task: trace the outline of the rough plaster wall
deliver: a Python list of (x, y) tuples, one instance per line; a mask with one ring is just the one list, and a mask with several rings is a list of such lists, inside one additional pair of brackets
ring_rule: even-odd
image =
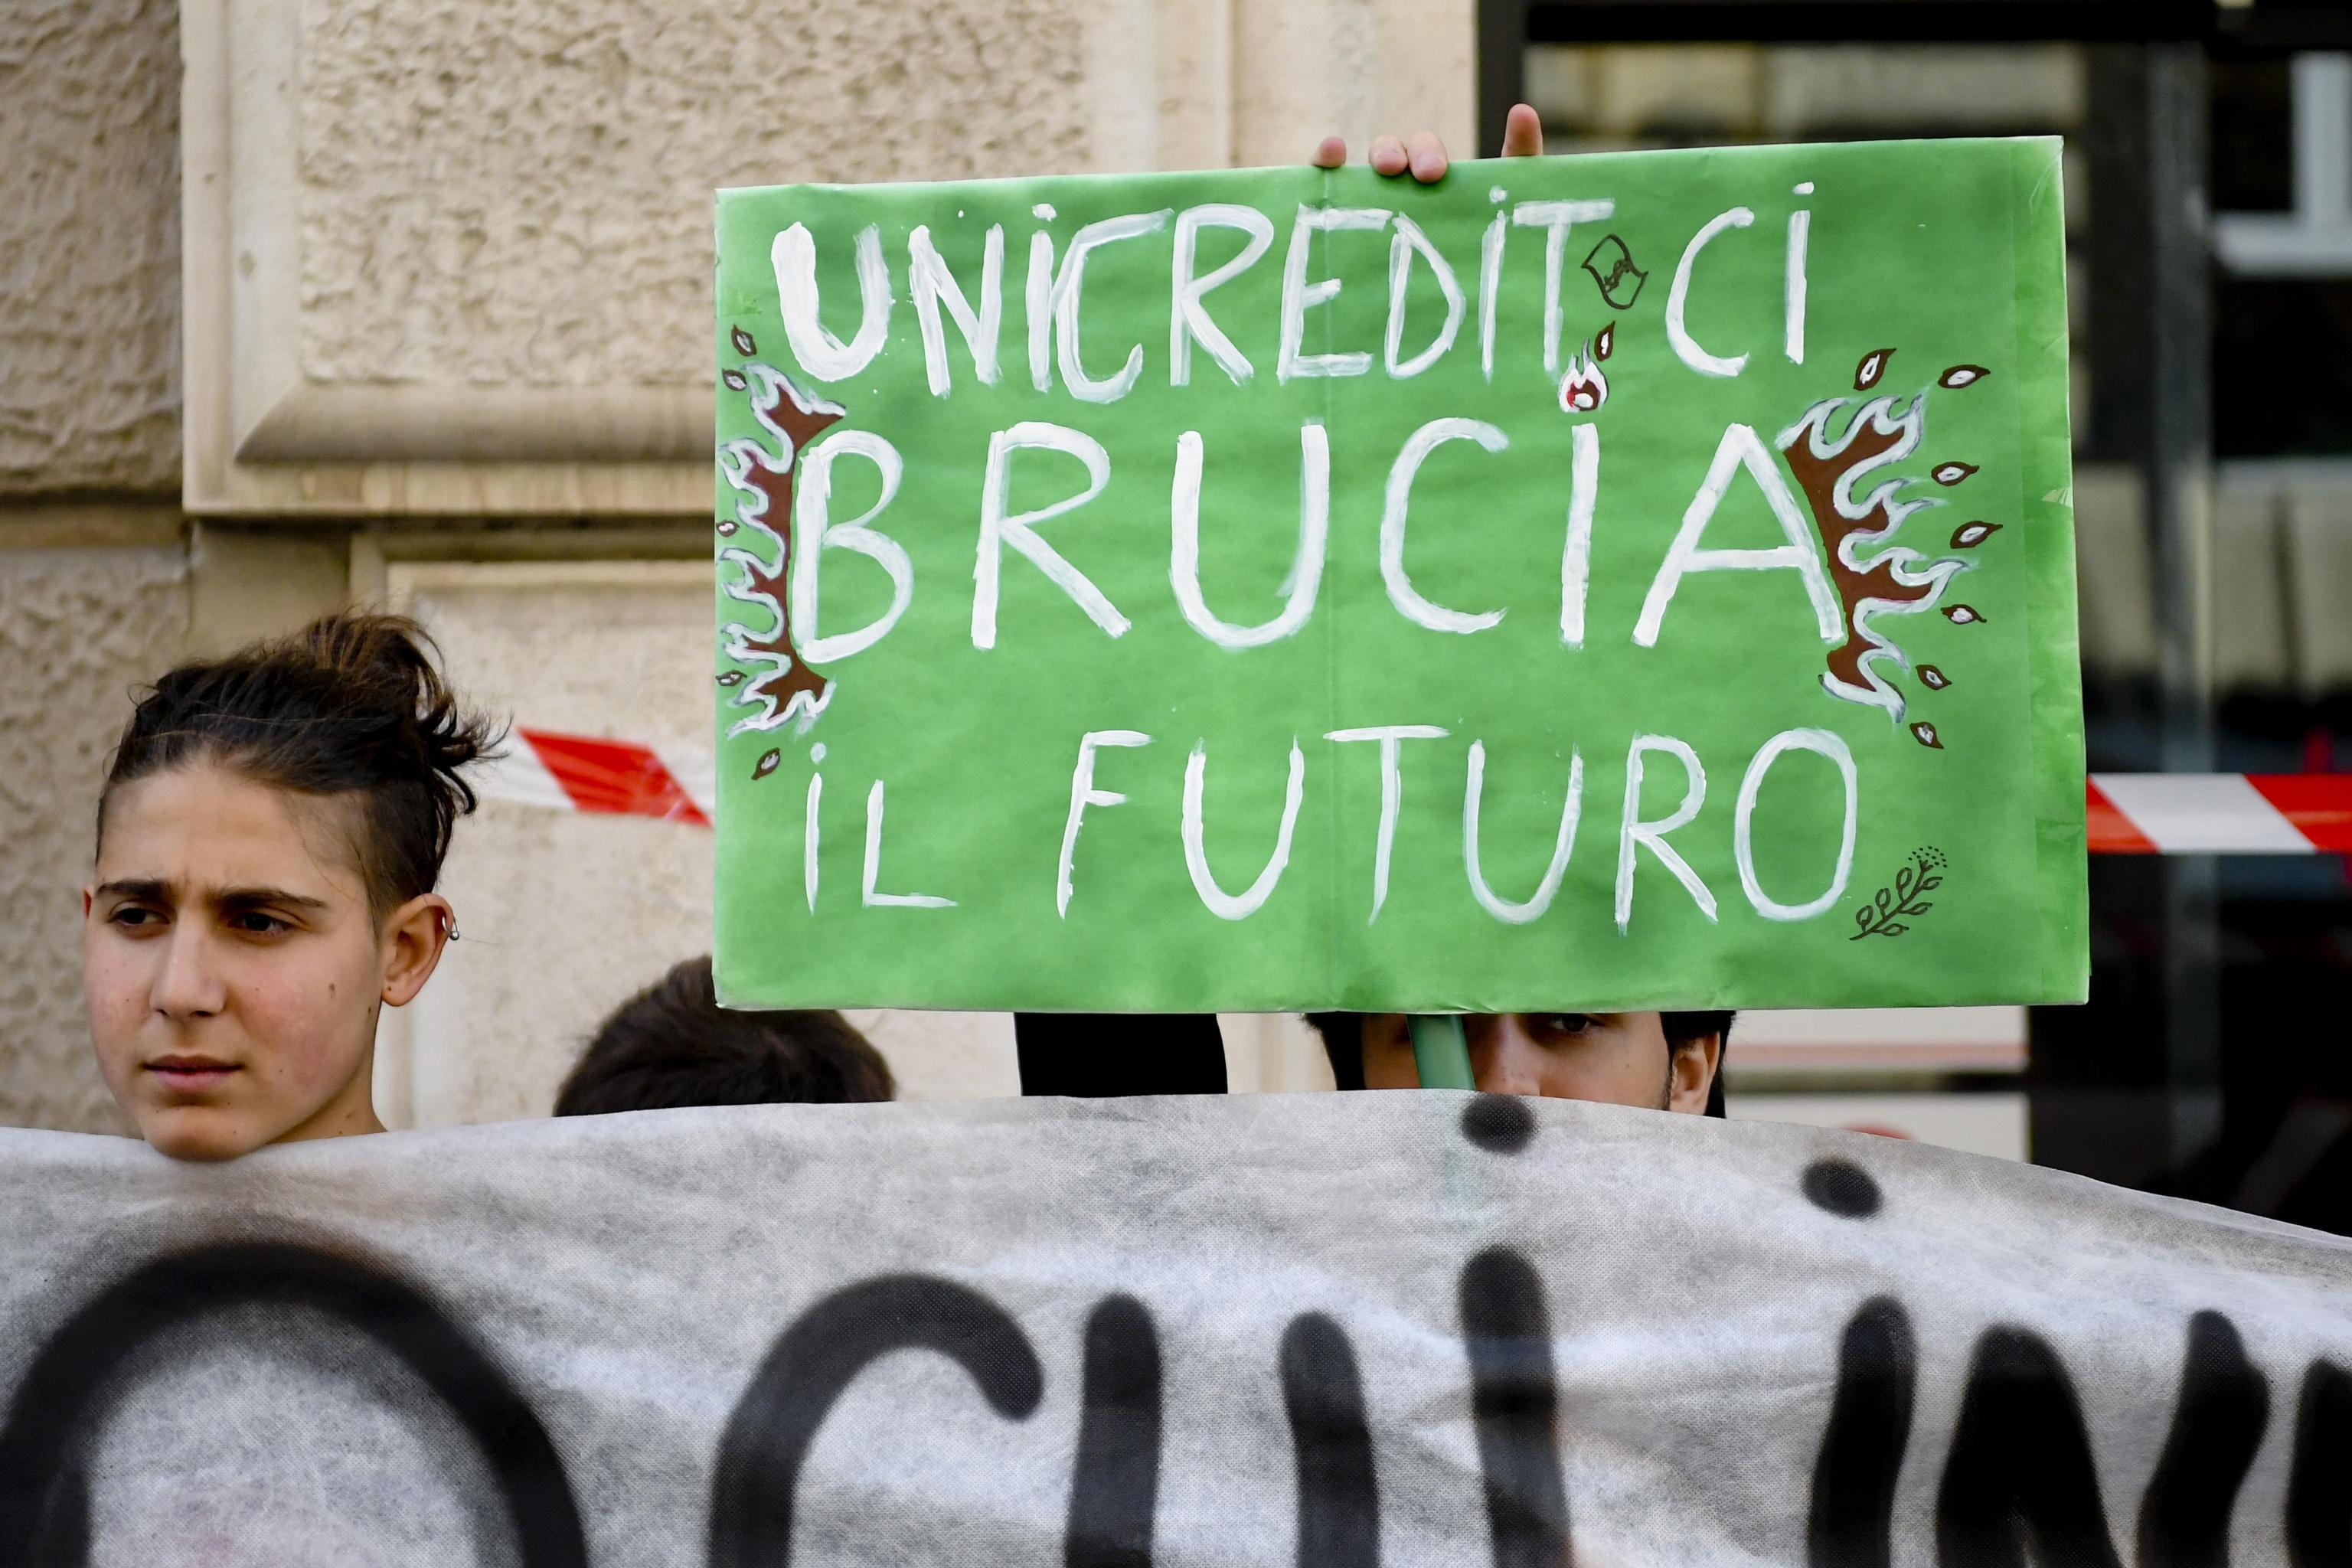
[(177, 6), (173, 0), (12, 0), (0, 6), (0, 493), (97, 489), (170, 490), (178, 483), (179, 186)]
[(130, 689), (169, 666), (184, 638), (187, 602), (183, 552), (175, 547), (0, 551), (0, 1123), (89, 1131), (127, 1131), (91, 1061), (80, 1001), (79, 890), (89, 869), (91, 813), (108, 752), (130, 710)]
[[(709, 942), (710, 876), (708, 837), (654, 821), (583, 817), (493, 801), (458, 826), (442, 880), (462, 932), (427, 988), (408, 1009), (415, 1121), (424, 1126), (545, 1115), (556, 1084), (593, 1025), (612, 1005)], [(541, 728), (680, 743), (693, 733), (692, 714), (707, 709), (708, 658), (677, 587), (520, 583), (493, 568), (474, 586), (431, 584), (407, 594), (395, 569), (393, 593), (434, 630), (457, 689), (481, 706)], [(697, 621), (709, 618), (708, 590), (693, 596)]]
[(394, 5), (306, 0), (299, 91), (303, 366), (328, 382), (417, 381), (519, 384), (697, 382), (708, 377), (711, 192), (715, 185), (929, 177), (1081, 169), (1088, 163), (1083, 47), (1090, 0), (809, 0), (783, 10), (690, 0), (551, 0), (523, 7), (439, 0)]
[[(400, 1025), (408, 1031), (413, 1102), (403, 1121), (426, 1127), (545, 1115), (562, 1078), (600, 1018), (678, 960), (710, 950), (711, 838), (706, 830), (646, 820), (585, 816), (493, 801), (459, 826), (442, 884), (457, 909), (462, 938)], [(685, 757), (710, 752), (710, 592), (706, 576), (649, 572), (637, 584), (610, 578), (626, 566), (579, 568), (572, 578), (514, 568), (432, 569), (436, 575), (407, 590), (396, 568), (392, 587), (436, 633), (458, 688), (474, 700), (539, 728), (646, 741)], [(889, 1059), (908, 1099), (1016, 1092), (1009, 1017), (998, 1016), (861, 1012), (850, 1016)]]

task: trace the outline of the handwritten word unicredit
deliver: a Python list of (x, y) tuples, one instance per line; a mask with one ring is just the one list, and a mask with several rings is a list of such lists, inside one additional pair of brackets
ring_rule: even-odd
[[(1275, 374), (1279, 381), (1370, 374), (1376, 361), (1388, 376), (1405, 379), (1427, 372), (1454, 349), (1472, 300), (1454, 266), (1412, 217), (1383, 207), (1297, 206), (1282, 255)], [(1084, 402), (1112, 404), (1133, 393), (1146, 374), (1146, 344), (1112, 345), (1118, 367), (1107, 375), (1089, 371), (1081, 334), (1089, 262), (1110, 247), (1150, 247), (1165, 256), (1170, 279), (1166, 372), (1171, 386), (1191, 384), (1196, 349), (1238, 386), (1259, 370), (1211, 313), (1210, 296), (1267, 260), (1276, 238), (1276, 220), (1252, 205), (1217, 203), (1113, 216), (1080, 226), (1062, 247), (1044, 226), (1029, 236), (1024, 287), (1028, 378), (1040, 394), (1055, 384)], [(856, 379), (887, 351), (898, 295), (879, 226), (859, 229), (851, 244), (858, 296), (857, 325), (845, 340), (824, 325), (815, 236), (797, 221), (774, 235), (770, 252), (782, 318), (795, 358), (807, 375), (829, 384)], [(907, 234), (903, 274), (917, 318), (930, 391), (944, 398), (954, 385), (945, 329), (953, 322), (981, 385), (1002, 382), (1006, 239), (1001, 222), (985, 230), (977, 278), (958, 279), (924, 224)], [(1559, 371), (1565, 276), (1573, 268), (1570, 235), (1616, 215), (1614, 198), (1510, 201), (1502, 190), (1482, 237), (1475, 291), (1482, 371), (1491, 381), (1504, 259), (1512, 230), (1540, 230), (1545, 237), (1543, 366), (1549, 374)], [(1389, 235), (1385, 330), (1381, 345), (1308, 352), (1311, 315), (1341, 295), (1343, 279), (1316, 275), (1324, 237), (1343, 232)], [(1686, 326), (1689, 299), (1701, 254), (1731, 230), (1752, 227), (1758, 215), (1743, 205), (1711, 216), (1683, 247), (1670, 286), (1665, 329), (1675, 355), (1693, 370), (1713, 376), (1739, 375), (1749, 354), (1720, 355), (1699, 344)], [(1786, 220), (1783, 352), (1791, 363), (1803, 363), (1809, 209), (1796, 208)], [(1406, 352), (1408, 302), (1416, 271), (1434, 280), (1444, 308), (1419, 349)], [(1199, 265), (1202, 234), (1215, 228), (1243, 236), (1240, 250), (1203, 273)], [(1604, 294), (1632, 268), (1628, 258), (1602, 284)], [(1056, 215), (1043, 203), (1034, 213), (1043, 226)]]

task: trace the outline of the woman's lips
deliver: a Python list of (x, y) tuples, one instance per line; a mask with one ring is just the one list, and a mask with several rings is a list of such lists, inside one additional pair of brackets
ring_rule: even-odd
[(217, 1086), (241, 1068), (235, 1065), (209, 1058), (192, 1056), (168, 1056), (152, 1059), (146, 1064), (146, 1068), (171, 1089), (183, 1091), (198, 1091)]

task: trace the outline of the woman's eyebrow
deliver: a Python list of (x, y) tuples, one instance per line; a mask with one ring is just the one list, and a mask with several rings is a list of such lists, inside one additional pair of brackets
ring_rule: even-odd
[(258, 886), (224, 889), (212, 893), (208, 901), (216, 908), (234, 910), (267, 906), (309, 910), (321, 910), (329, 907), (326, 900), (294, 893), (281, 889)]

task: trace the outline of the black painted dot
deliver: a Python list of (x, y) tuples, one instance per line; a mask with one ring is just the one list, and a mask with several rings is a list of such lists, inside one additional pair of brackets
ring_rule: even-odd
[(1805, 1196), (1822, 1209), (1848, 1217), (1866, 1217), (1877, 1212), (1883, 1198), (1877, 1183), (1861, 1167), (1843, 1159), (1823, 1159), (1808, 1165), (1801, 1183)]
[(1470, 1101), (1462, 1113), (1463, 1134), (1480, 1148), (1498, 1153), (1515, 1153), (1527, 1146), (1537, 1130), (1534, 1116), (1523, 1100), (1505, 1094), (1481, 1094)]

